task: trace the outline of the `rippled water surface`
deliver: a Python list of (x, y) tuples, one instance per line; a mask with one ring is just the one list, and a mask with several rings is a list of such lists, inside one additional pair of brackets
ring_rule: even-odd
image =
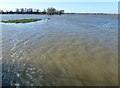
[[(41, 18), (44, 20), (30, 23), (22, 23), (18, 24), (10, 23), (2, 23), (2, 37), (3, 42), (2, 51), (2, 76), (3, 86), (9, 85), (14, 86), (70, 86), (103, 85), (118, 85), (118, 52), (117, 48), (118, 44), (118, 32), (117, 15), (63, 15), (59, 16), (55, 15), (54, 16), (38, 15), (2, 15), (3, 20), (17, 19), (30, 18)], [(50, 20), (46, 20), (46, 18), (51, 18)]]

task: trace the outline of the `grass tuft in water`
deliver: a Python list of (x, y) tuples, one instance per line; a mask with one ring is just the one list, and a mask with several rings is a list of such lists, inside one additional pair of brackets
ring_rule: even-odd
[(7, 23), (25, 23), (34, 22), (42, 20), (43, 19), (20, 19), (18, 20), (4, 20), (0, 21), (0, 22)]

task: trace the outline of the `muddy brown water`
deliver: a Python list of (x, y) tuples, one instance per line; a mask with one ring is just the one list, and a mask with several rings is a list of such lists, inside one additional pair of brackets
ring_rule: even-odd
[[(41, 21), (30, 23), (21, 24), (7, 23), (0, 23), (2, 26), (2, 82), (3, 86), (9, 85), (10, 86), (93, 86), (97, 85), (97, 86), (101, 85), (106, 86), (113, 85), (118, 85), (118, 32), (117, 19), (118, 21), (117, 15), (79, 15), (63, 15), (59, 16), (53, 15), (55, 16), (37, 15), (2, 15), (2, 19), (7, 20), (11, 19), (34, 18), (40, 18), (44, 19)], [(51, 18), (50, 20), (46, 20), (46, 18)]]

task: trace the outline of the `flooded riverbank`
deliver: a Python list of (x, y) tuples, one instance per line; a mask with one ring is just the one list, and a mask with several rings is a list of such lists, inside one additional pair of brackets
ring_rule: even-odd
[(118, 84), (118, 28), (117, 15), (96, 15), (98, 16), (90, 15), (78, 15), (63, 15), (59, 16), (55, 15), (54, 16), (38, 15), (3, 15), (2, 18), (4, 20), (18, 19), (29, 18), (38, 18), (43, 19), (50, 18), (50, 21), (45, 20), (37, 22), (30, 23), (20, 24), (0, 23), (2, 26), (2, 40), (3, 44), (2, 49), (2, 80), (3, 86), (9, 85), (14, 86), (89, 86), (102, 85), (107, 86), (111, 85), (113, 86)]

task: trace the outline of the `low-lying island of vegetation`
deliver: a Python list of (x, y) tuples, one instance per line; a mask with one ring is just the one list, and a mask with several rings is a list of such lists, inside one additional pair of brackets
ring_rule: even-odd
[(7, 23), (27, 23), (32, 22), (41, 21), (43, 19), (19, 19), (17, 20), (4, 20), (0, 21), (0, 22)]

